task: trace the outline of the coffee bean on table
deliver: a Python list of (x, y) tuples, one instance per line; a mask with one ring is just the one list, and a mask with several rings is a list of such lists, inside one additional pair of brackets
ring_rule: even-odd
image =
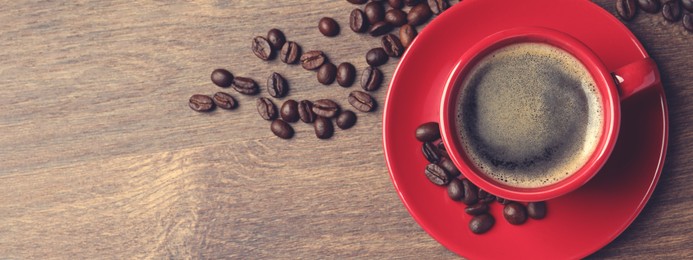
[(460, 180), (456, 178), (451, 178), (451, 179), (447, 187), (447, 193), (449, 197), (453, 200), (457, 201), (461, 200), (464, 196), (464, 191), (463, 186)]
[(685, 29), (689, 31), (689, 32), (693, 32), (693, 14), (689, 13), (686, 13), (683, 17), (683, 21), (682, 23)]
[(440, 133), (439, 124), (436, 122), (429, 122), (427, 123), (422, 124), (416, 129), (415, 133), (415, 137), (420, 141), (423, 142), (432, 142), (441, 138)]
[(467, 205), (471, 205), (476, 203), (478, 200), (478, 196), (477, 198), (478, 192), (478, 188), (468, 180), (463, 178), (462, 182), (464, 190), (465, 195), (462, 201)]
[(303, 101), (300, 101), (298, 106), (299, 118), (305, 123), (310, 123), (314, 122), (316, 117), (317, 117), (312, 110), (313, 105), (311, 101), (305, 100), (301, 100)]
[(683, 8), (690, 12), (693, 12), (693, 0), (681, 0), (681, 4)]
[(339, 85), (343, 87), (348, 87), (352, 85), (355, 79), (356, 74), (356, 70), (354, 66), (350, 63), (346, 62), (340, 64), (337, 68), (337, 74), (336, 79)]
[(448, 158), (441, 155), (440, 154), (439, 150), (437, 150), (440, 157), (440, 162), (439, 160), (438, 165), (445, 169), (450, 175), (451, 177), (455, 177), (455, 178), (461, 175), (461, 173), (459, 170), (452, 161), (452, 160)]
[(426, 166), (425, 170), (425, 174), (428, 179), (433, 183), (437, 185), (441, 186), (445, 185), (449, 183), (451, 179), (448, 175), (448, 174), (444, 169), (439, 166), (435, 164), (431, 163)]
[(335, 65), (329, 62), (327, 62), (321, 66), (318, 70), (317, 77), (318, 82), (319, 82), (324, 85), (328, 85), (333, 83), (335, 80), (337, 72), (337, 69)]
[(359, 5), (357, 4), (363, 4), (369, 1), (367, 0), (346, 0), (350, 3)]
[(371, 24), (375, 24), (375, 23), (383, 20), (384, 18), (385, 13), (385, 9), (383, 5), (381, 3), (377, 2), (370, 2), (364, 7), (364, 11), (368, 20)]
[(213, 99), (214, 102), (216, 106), (221, 108), (224, 109), (233, 109), (237, 106), (237, 102), (230, 94), (223, 92), (218, 92), (214, 94)]
[(249, 95), (253, 95), (258, 93), (259, 92), (259, 88), (257, 84), (253, 79), (242, 77), (235, 77), (233, 82), (232, 85), (233, 89), (242, 94)]
[(262, 97), (263, 98), (258, 98), (256, 105), (257, 110), (261, 117), (266, 120), (272, 120), (277, 118), (278, 114), (276, 106), (270, 99)]
[(360, 79), (360, 83), (362, 88), (367, 91), (373, 91), (377, 90), (380, 86), (383, 80), (383, 75), (381, 71), (377, 68), (369, 66), (363, 72)]
[(273, 120), (270, 127), (272, 132), (277, 136), (283, 139), (289, 139), (294, 136), (294, 131), (292, 127), (286, 122), (280, 119), (277, 119)]
[(334, 128), (330, 119), (324, 117), (318, 116), (315, 121), (314, 124), (314, 128), (316, 136), (320, 139), (326, 139), (330, 138), (333, 134), (334, 132)]
[(682, 12), (679, 3), (679, 1), (675, 0), (670, 0), (663, 5), (662, 10), (662, 14), (665, 19), (666, 20), (670, 22), (674, 22), (678, 21), (681, 17)]
[(336, 120), (336, 123), (339, 128), (344, 130), (347, 129), (351, 128), (356, 122), (357, 118), (356, 114), (352, 111), (348, 110), (345, 110), (340, 113)]
[(483, 203), (490, 203), (494, 201), (496, 199), (494, 195), (490, 194), (484, 190), (483, 189), (479, 189), (478, 192), (478, 199)]
[(405, 5), (410, 6), (415, 6), (420, 3), (420, 0), (404, 0)]
[(275, 28), (268, 31), (267, 39), (272, 47), (276, 50), (280, 50), (282, 48), (286, 41), (285, 34), (284, 36), (283, 32), (278, 29)]
[(492, 228), (495, 223), (495, 219), (489, 214), (480, 214), (482, 215), (475, 216), (471, 219), (469, 223), (469, 227), (472, 232), (476, 234), (482, 234), (486, 232)]
[(270, 60), (273, 56), (273, 51), (272, 47), (269, 42), (265, 37), (259, 36), (255, 36), (257, 37), (253, 38), (252, 45), (252, 50), (255, 55), (259, 58), (263, 60)]
[(389, 9), (385, 14), (384, 21), (385, 21), (396, 27), (401, 26), (407, 23), (407, 14), (403, 11), (399, 9)]
[(348, 101), (353, 107), (362, 112), (369, 112), (373, 110), (375, 106), (375, 101), (372, 96), (364, 92), (360, 91), (353, 91), (349, 94), (348, 99)]
[(339, 24), (333, 19), (329, 17), (324, 17), (319, 20), (318, 28), (321, 33), (325, 36), (332, 37), (338, 35), (340, 30)]
[(529, 202), (527, 206), (527, 212), (529, 217), (535, 219), (543, 219), (546, 215), (547, 210), (546, 209), (546, 202), (542, 201), (540, 202)]
[(623, 20), (628, 21), (632, 19), (635, 15), (637, 11), (635, 0), (617, 0), (616, 3), (616, 9), (617, 13)]
[(189, 107), (193, 110), (199, 112), (205, 112), (210, 111), (214, 108), (214, 104), (213, 100), (209, 96), (200, 94), (195, 94), (190, 97), (189, 102)]
[(524, 205), (520, 204), (516, 202), (511, 202), (504, 206), (503, 213), (504, 218), (511, 224), (515, 225), (519, 225), (524, 223), (527, 219), (527, 211)]
[(442, 157), (450, 158), (450, 157), (447, 152), (443, 142), (440, 142), (437, 146), (439, 153), (441, 156)]
[(385, 51), (388, 56), (393, 57), (398, 57), (402, 55), (404, 51), (404, 48), (399, 38), (393, 34), (389, 34), (384, 36), (381, 39), (381, 44), (384, 51)]
[(404, 5), (404, 1), (402, 0), (388, 0), (388, 3), (391, 8), (396, 9), (401, 9)]
[(370, 29), (369, 34), (372, 36), (378, 36), (383, 35), (391, 31), (393, 27), (391, 24), (385, 21), (381, 21), (372, 25)]
[(416, 29), (412, 26), (408, 24), (402, 26), (399, 31), (400, 40), (402, 44), (405, 48), (409, 47), (414, 39), (417, 35), (417, 33)]
[(366, 32), (368, 29), (369, 23), (367, 18), (364, 12), (356, 7), (350, 14), (349, 22), (350, 28), (351, 30), (358, 33)]
[(327, 118), (332, 118), (338, 115), (340, 111), (340, 109), (339, 105), (335, 102), (331, 100), (327, 99), (321, 99), (313, 102), (312, 106), (312, 110), (316, 115)]
[(299, 59), (301, 55), (301, 50), (300, 46), (296, 43), (291, 41), (289, 41), (285, 43), (281, 49), (280, 56), (280, 60), (285, 63), (288, 64), (292, 64), (296, 63)]
[(281, 98), (285, 96), (288, 91), (288, 84), (285, 78), (278, 73), (274, 72), (270, 76), (267, 81), (267, 90), (269, 95), (276, 98)]
[(292, 122), (290, 123), (297, 122), (299, 119), (299, 115), (298, 102), (294, 100), (289, 99), (283, 103), (280, 109), (280, 115), (283, 120), (287, 122)]
[(325, 54), (321, 51), (313, 50), (314, 51), (309, 51), (301, 55), (300, 59), (302, 67), (307, 70), (313, 70), (317, 69), (325, 63), (326, 59), (326, 58)]
[(652, 13), (653, 14), (658, 12), (660, 8), (661, 5), (660, 0), (637, 0), (637, 4), (640, 9), (648, 13)]
[(421, 25), (430, 19), (432, 15), (431, 9), (429, 7), (426, 3), (421, 3), (411, 8), (407, 16), (408, 24), (415, 26)]
[(388, 59), (388, 56), (384, 49), (379, 47), (380, 48), (374, 48), (368, 51), (366, 55), (366, 60), (369, 65), (372, 66), (376, 67), (382, 65), (386, 63)]
[(431, 162), (432, 163), (438, 163), (441, 159), (437, 149), (433, 143), (429, 142), (425, 142), (422, 146), (422, 152), (427, 161)]
[(488, 212), (488, 205), (483, 203), (479, 203), (474, 205), (466, 207), (465, 209), (465, 213), (466, 213), (473, 216), (477, 216), (485, 213)]
[(228, 70), (222, 69), (216, 69), (212, 72), (211, 77), (211, 81), (216, 85), (223, 88), (229, 87), (233, 83), (234, 77)]
[(427, 0), (428, 4), (431, 10), (434, 14), (440, 14), (444, 11), (448, 9), (450, 6), (448, 0)]

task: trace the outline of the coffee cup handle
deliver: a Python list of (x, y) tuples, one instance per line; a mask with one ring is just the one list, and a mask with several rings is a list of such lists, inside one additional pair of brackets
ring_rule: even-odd
[(649, 57), (628, 64), (614, 71), (612, 75), (619, 90), (621, 100), (625, 100), (637, 93), (654, 86), (660, 83), (660, 75), (655, 62)]

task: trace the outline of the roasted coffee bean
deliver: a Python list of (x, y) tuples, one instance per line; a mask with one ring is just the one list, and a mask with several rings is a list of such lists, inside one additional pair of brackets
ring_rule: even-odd
[(242, 77), (235, 77), (233, 82), (232, 85), (233, 89), (242, 94), (249, 95), (253, 95), (258, 93), (259, 92), (259, 88), (257, 84), (253, 79)]
[(373, 111), (373, 110), (375, 106), (375, 101), (372, 96), (364, 92), (360, 91), (356, 90), (358, 91), (352, 91), (349, 95), (348, 97), (348, 101), (353, 107), (362, 112), (368, 112)]
[(312, 110), (313, 105), (311, 101), (305, 100), (303, 100), (299, 102), (298, 110), (299, 114), (299, 118), (305, 123), (310, 123), (314, 122), (316, 117), (317, 117)]
[(675, 0), (670, 0), (663, 5), (662, 10), (662, 14), (665, 19), (666, 20), (670, 22), (674, 22), (678, 21), (681, 17), (682, 13), (681, 8), (679, 4), (679, 1)]
[(276, 50), (280, 50), (282, 48), (286, 41), (285, 34), (284, 36), (283, 32), (278, 29), (274, 28), (269, 31), (268, 30), (267, 39), (272, 47)]
[(269, 94), (273, 97), (277, 98), (281, 98), (285, 96), (288, 91), (288, 84), (285, 78), (278, 73), (274, 72), (270, 76), (267, 81), (267, 90)]
[(355, 79), (356, 74), (356, 70), (354, 66), (350, 63), (346, 62), (340, 64), (337, 68), (337, 72), (336, 79), (339, 85), (343, 87), (348, 87), (352, 85)]
[(479, 189), (478, 192), (478, 199), (483, 203), (490, 203), (494, 201), (496, 199), (494, 195), (490, 194), (484, 190), (483, 189)]
[(263, 60), (269, 60), (273, 58), (273, 51), (272, 46), (271, 46), (269, 41), (264, 37), (260, 36), (255, 36), (257, 37), (253, 38), (252, 45), (252, 50), (255, 55), (259, 58)]
[(478, 188), (468, 180), (463, 178), (462, 182), (464, 189), (465, 196), (464, 197), (462, 201), (467, 205), (471, 205), (476, 203), (478, 200), (478, 196), (477, 198), (478, 192)]
[(546, 202), (542, 201), (540, 202), (529, 202), (527, 206), (527, 213), (530, 218), (537, 219), (543, 219), (546, 215), (547, 210), (546, 207)]
[(499, 197), (496, 197), (496, 199), (500, 204), (505, 205), (506, 205), (513, 202), (512, 200), (507, 199)]
[[(440, 161), (437, 163), (449, 173), (451, 177), (456, 177), (460, 176), (461, 172), (459, 170), (452, 161), (452, 160), (446, 157), (440, 156)], [(440, 151), (436, 149), (438, 152)]]
[(381, 3), (377, 2), (369, 2), (364, 8), (364, 12), (370, 24), (375, 24), (375, 23), (383, 20), (384, 18), (385, 13), (385, 9), (383, 5)]
[(488, 205), (483, 203), (479, 203), (474, 205), (466, 207), (465, 210), (466, 213), (473, 216), (477, 216), (485, 213), (488, 212)]
[(339, 105), (335, 102), (331, 100), (327, 99), (321, 99), (313, 102), (312, 110), (316, 115), (327, 118), (332, 118), (338, 115), (340, 111), (340, 109)]
[(292, 64), (296, 63), (299, 59), (301, 55), (301, 49), (299, 45), (294, 42), (290, 41), (289, 41), (285, 43), (281, 49), (280, 57), (281, 61), (287, 64)]
[(693, 0), (681, 0), (681, 4), (683, 8), (690, 12), (693, 12)]
[(223, 88), (229, 87), (233, 83), (234, 77), (228, 70), (222, 69), (216, 69), (212, 72), (211, 77), (211, 81), (216, 85)]
[(272, 120), (277, 118), (278, 114), (276, 106), (270, 99), (262, 97), (263, 98), (258, 98), (256, 105), (257, 110), (261, 117), (266, 120)]
[(372, 25), (370, 29), (369, 34), (372, 36), (379, 36), (387, 33), (391, 31), (393, 27), (390, 23), (384, 21), (380, 21)]
[(421, 3), (411, 8), (407, 16), (408, 24), (415, 26), (421, 25), (430, 19), (432, 15), (431, 9), (429, 7), (426, 3)]
[(396, 9), (401, 9), (404, 5), (404, 1), (402, 0), (388, 0), (388, 3), (391, 8)]
[(382, 37), (381, 42), (382, 47), (388, 56), (393, 57), (398, 57), (402, 55), (404, 51), (404, 48), (399, 38), (393, 34), (389, 34)]
[(439, 125), (437, 122), (429, 122), (427, 123), (422, 124), (416, 129), (415, 134), (415, 136), (419, 141), (424, 142), (432, 142), (441, 138)]
[(330, 119), (324, 117), (318, 116), (315, 121), (314, 124), (314, 128), (316, 136), (320, 139), (326, 139), (330, 138), (333, 134), (334, 132), (334, 128)]
[(407, 23), (407, 14), (403, 11), (399, 9), (389, 9), (385, 14), (384, 21), (385, 21), (396, 27), (401, 26)]
[(404, 0), (405, 4), (408, 6), (415, 6), (420, 3), (420, 0)]
[(307, 70), (313, 70), (317, 69), (325, 63), (326, 59), (326, 58), (325, 54), (321, 51), (313, 50), (314, 51), (310, 51), (303, 54), (300, 59), (302, 67)]
[(286, 122), (280, 119), (277, 119), (273, 120), (270, 127), (272, 132), (277, 136), (283, 139), (289, 139), (294, 136), (294, 131), (292, 127)]
[(635, 15), (637, 11), (636, 6), (635, 0), (617, 0), (616, 3), (616, 9), (617, 13), (623, 20), (628, 21), (632, 19)]
[(379, 47), (380, 48), (374, 48), (368, 51), (366, 55), (366, 60), (369, 65), (372, 66), (376, 67), (385, 64), (388, 60), (388, 56), (384, 49)]
[(492, 228), (495, 223), (495, 219), (489, 214), (480, 214), (482, 215), (475, 216), (471, 219), (469, 223), (469, 227), (472, 232), (476, 234), (482, 234), (486, 232)]
[(520, 204), (516, 202), (512, 202), (505, 205), (503, 211), (503, 216), (510, 224), (517, 225), (523, 224), (527, 219), (527, 211), (524, 205)]
[(340, 113), (336, 120), (336, 123), (339, 128), (344, 130), (347, 129), (351, 128), (355, 124), (357, 120), (357, 116), (354, 112), (349, 110), (345, 110)]
[(416, 29), (412, 26), (408, 24), (402, 26), (399, 31), (400, 40), (402, 44), (405, 48), (409, 47), (414, 39), (417, 35), (417, 33)]
[(337, 72), (337, 69), (335, 65), (329, 62), (327, 62), (321, 66), (318, 70), (317, 77), (318, 82), (319, 82), (324, 85), (328, 85), (333, 83), (335, 80)]
[(661, 5), (660, 0), (637, 0), (637, 4), (640, 9), (648, 13), (657, 13), (659, 10)]
[(433, 143), (429, 142), (425, 142), (422, 146), (422, 152), (424, 156), (429, 162), (434, 163), (438, 163), (441, 159), (437, 149)]
[(686, 13), (683, 17), (683, 21), (682, 23), (685, 29), (689, 31), (689, 32), (693, 32), (693, 14), (689, 13)]
[(377, 68), (368, 66), (363, 72), (361, 76), (360, 82), (363, 89), (367, 91), (373, 91), (377, 90), (380, 86), (383, 80), (383, 75), (381, 71)]
[(351, 30), (358, 33), (366, 32), (368, 29), (369, 23), (367, 18), (364, 12), (356, 7), (350, 14), (349, 22), (350, 28)]
[(446, 10), (450, 7), (448, 0), (427, 0), (428, 4), (431, 10), (434, 14), (439, 14)]
[(445, 172), (445, 170), (439, 166), (435, 164), (428, 164), (425, 169), (425, 173), (428, 179), (433, 183), (437, 185), (441, 186), (445, 185), (449, 183), (451, 178), (449, 177), (447, 172)]
[(280, 115), (283, 120), (287, 122), (297, 122), (299, 119), (299, 115), (298, 102), (294, 100), (289, 99), (283, 103), (280, 109)]
[(363, 4), (369, 1), (367, 0), (346, 0), (350, 3), (359, 5), (357, 4)]
[(213, 100), (217, 107), (219, 107), (223, 109), (233, 109), (237, 106), (237, 102), (230, 94), (223, 92), (218, 92), (214, 94), (213, 99)]
[(451, 179), (447, 187), (447, 193), (449, 197), (453, 200), (457, 201), (461, 200), (464, 196), (464, 191), (462, 183), (459, 179), (455, 178), (451, 178)]
[(340, 30), (339, 24), (333, 19), (328, 17), (324, 17), (320, 19), (318, 26), (319, 31), (325, 36), (332, 37), (338, 35)]
[(450, 157), (447, 152), (443, 142), (440, 142), (437, 146), (439, 153), (442, 156), (440, 157), (450, 158)]
[(214, 108), (214, 104), (213, 99), (206, 95), (196, 94), (192, 96), (191, 96), (189, 100), (189, 107), (193, 110), (199, 112), (205, 112), (210, 111)]

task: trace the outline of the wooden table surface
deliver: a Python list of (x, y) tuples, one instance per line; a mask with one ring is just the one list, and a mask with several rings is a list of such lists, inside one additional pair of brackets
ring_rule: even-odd
[[(347, 108), (346, 96), (351, 89), (318, 85), (314, 73), (276, 61), (264, 62), (250, 52), (250, 39), (276, 26), (305, 49), (323, 49), (334, 62), (350, 61), (360, 70), (365, 67), (364, 52), (379, 45), (378, 39), (353, 33), (348, 28), (348, 14), (354, 6), (342, 0), (124, 1), (4, 1), (0, 8), (0, 185), (0, 258), (21, 259), (241, 258), (371, 258), (446, 259), (457, 257), (428, 236), (409, 215), (390, 182), (381, 147), (381, 108), (370, 114), (359, 113), (358, 125), (348, 131), (338, 131), (330, 141), (316, 139), (311, 126), (295, 123), (296, 137), (288, 141), (276, 138), (254, 108), (255, 97), (243, 96), (231, 91), (240, 102), (238, 110), (199, 114), (188, 109), (187, 100), (194, 93), (211, 94), (219, 90), (209, 80), (210, 71), (222, 66), (238, 76), (252, 77), (263, 85), (270, 72), (280, 72), (289, 79), (292, 88), (288, 98), (302, 99), (332, 98)], [(671, 132), (667, 161), (659, 185), (643, 212), (621, 236), (591, 257), (638, 259), (693, 257), (693, 130), (693, 36), (680, 26), (667, 24), (660, 16), (641, 14), (628, 25), (660, 66), (669, 104)], [(334, 17), (343, 28), (337, 38), (322, 37), (315, 26), (322, 16)], [(381, 67), (389, 81), (397, 59)], [(373, 94), (382, 105), (387, 88), (383, 87)], [(613, 13), (613, 1), (601, 0), (596, 2)]]

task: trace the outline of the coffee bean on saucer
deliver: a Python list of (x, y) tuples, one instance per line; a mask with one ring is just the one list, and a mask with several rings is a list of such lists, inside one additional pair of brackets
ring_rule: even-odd
[(472, 232), (476, 234), (482, 234), (486, 232), (492, 228), (495, 223), (495, 219), (489, 214), (480, 214), (482, 215), (475, 216), (471, 219), (469, 223), (469, 227)]
[(410, 6), (415, 6), (420, 3), (420, 0), (404, 0), (405, 4), (405, 5)]
[(336, 120), (336, 123), (339, 128), (343, 130), (348, 129), (355, 125), (356, 121), (357, 121), (357, 117), (355, 113), (349, 110), (345, 110), (340, 113)]
[(515, 225), (519, 225), (524, 223), (527, 219), (527, 211), (524, 205), (520, 204), (516, 202), (512, 202), (505, 205), (503, 211), (504, 218), (511, 224)]
[(299, 119), (298, 102), (294, 100), (288, 99), (290, 100), (285, 101), (281, 107), (280, 110), (280, 115), (283, 120), (287, 122), (292, 122), (290, 123), (297, 122)]
[(391, 8), (395, 9), (399, 9), (403, 8), (404, 4), (404, 1), (402, 0), (388, 0), (388, 3)]
[(407, 24), (402, 26), (399, 31), (400, 40), (402, 44), (405, 48), (409, 47), (414, 39), (417, 35), (417, 33), (416, 29), (412, 26)]
[(428, 164), (425, 169), (425, 174), (430, 181), (435, 184), (441, 186), (445, 185), (449, 183), (451, 179), (448, 175), (448, 174), (444, 169), (437, 165), (432, 163), (433, 164)]
[(325, 36), (329, 37), (333, 37), (339, 34), (340, 29), (339, 25), (334, 19), (327, 17), (323, 17), (319, 22), (318, 27), (320, 32)]
[(237, 104), (237, 102), (230, 94), (223, 92), (216, 92), (212, 98), (216, 106), (221, 108), (224, 109), (232, 109), (236, 108)]
[(278, 114), (276, 106), (270, 99), (262, 97), (263, 98), (258, 98), (256, 105), (257, 110), (261, 117), (266, 120), (273, 120), (277, 118)]
[(335, 102), (331, 100), (327, 99), (321, 99), (313, 102), (312, 106), (312, 110), (316, 115), (327, 118), (331, 118), (335, 117), (339, 114), (340, 110), (340, 109), (339, 105)]
[(408, 23), (409, 24), (413, 26), (417, 26), (422, 24), (429, 20), (431, 18), (432, 14), (431, 10), (428, 5), (429, 4), (424, 3), (420, 3), (410, 9), (407, 17)]
[(347, 0), (349, 3), (356, 4), (356, 5), (363, 4), (369, 1), (367, 0)]
[(278, 73), (274, 72), (270, 76), (267, 81), (267, 90), (269, 95), (276, 98), (281, 98), (285, 96), (288, 91), (288, 84), (285, 78)]
[(547, 210), (546, 209), (546, 202), (542, 201), (540, 202), (529, 202), (527, 206), (527, 212), (529, 217), (535, 219), (543, 219), (546, 215)]
[(462, 182), (464, 191), (464, 198), (463, 196), (462, 202), (466, 204), (466, 205), (470, 205), (475, 204), (478, 200), (478, 196), (477, 198), (478, 192), (478, 188), (468, 180), (463, 178)]
[(462, 174), (461, 173), (454, 164), (451, 159), (442, 156), (441, 157), (438, 149), (438, 153), (440, 157), (438, 164), (438, 165), (445, 169), (450, 175), (452, 177), (457, 177)]
[(439, 154), (438, 153), (437, 149), (433, 143), (429, 142), (424, 142), (422, 146), (422, 152), (424, 156), (429, 162), (433, 163), (437, 163), (439, 162), (441, 158)]
[(268, 30), (267, 39), (272, 47), (276, 50), (280, 50), (282, 48), (286, 41), (285, 34), (284, 36), (283, 32), (278, 29), (274, 28), (269, 31)]
[(301, 50), (300, 46), (296, 43), (291, 41), (289, 41), (285, 43), (281, 49), (280, 56), (280, 60), (285, 63), (288, 64), (292, 64), (296, 63), (299, 59), (301, 55)]
[(259, 92), (259, 88), (257, 84), (253, 79), (242, 77), (235, 77), (233, 82), (232, 85), (233, 89), (242, 94), (247, 95), (253, 95), (258, 93)]
[(628, 21), (632, 19), (635, 15), (637, 11), (636, 6), (635, 0), (617, 0), (616, 3), (616, 9), (617, 13), (622, 20)]
[(353, 107), (362, 112), (368, 112), (373, 111), (373, 110), (375, 106), (375, 101), (372, 96), (364, 92), (360, 91), (356, 90), (358, 91), (352, 91), (349, 95), (348, 97), (348, 101)]
[(319, 82), (324, 85), (328, 85), (333, 83), (335, 80), (337, 72), (337, 69), (335, 65), (329, 62), (327, 62), (321, 66), (318, 70), (317, 77), (318, 82)]
[(225, 88), (229, 87), (233, 83), (234, 77), (228, 70), (222, 69), (216, 69), (212, 72), (211, 77), (211, 81), (216, 85), (220, 87)]
[(407, 14), (403, 11), (399, 9), (390, 9), (385, 13), (384, 20), (385, 21), (396, 27), (401, 26), (407, 23)]
[(463, 186), (460, 180), (456, 178), (451, 178), (451, 179), (447, 187), (447, 193), (449, 197), (453, 200), (457, 201), (461, 200), (464, 196), (464, 191)]
[(210, 111), (214, 108), (214, 104), (213, 100), (209, 96), (200, 94), (195, 94), (190, 97), (189, 102), (189, 107), (193, 110), (199, 112), (205, 112)]
[(429, 122), (427, 123), (422, 124), (415, 130), (415, 135), (418, 140), (422, 142), (432, 142), (441, 138), (440, 133), (439, 124), (436, 122)]
[(314, 124), (314, 128), (316, 136), (320, 139), (326, 139), (330, 138), (333, 134), (334, 132), (334, 128), (330, 119), (324, 117), (318, 116), (315, 121)]
[(432, 12), (437, 15), (442, 13), (443, 11), (447, 10), (450, 6), (448, 0), (427, 0), (428, 4)]
[(679, 1), (675, 0), (670, 0), (663, 5), (662, 10), (662, 14), (665, 19), (666, 20), (670, 22), (674, 22), (678, 21), (681, 17), (682, 12), (679, 3)]
[(314, 51), (309, 51), (301, 55), (300, 60), (302, 67), (307, 70), (313, 70), (317, 69), (325, 63), (326, 59), (326, 58), (325, 54), (321, 51), (313, 50)]
[(645, 12), (654, 14), (658, 12), (660, 8), (661, 5), (660, 0), (637, 0), (637, 4), (639, 8)]
[(389, 57), (398, 57), (402, 55), (404, 51), (404, 48), (399, 38), (396, 36), (392, 34), (387, 34), (381, 38), (381, 44), (383, 49)]
[(378, 36), (383, 35), (391, 31), (393, 27), (391, 24), (385, 21), (379, 21), (381, 22), (374, 23), (371, 27), (369, 33), (372, 36)]
[(385, 8), (384, 7), (381, 3), (377, 2), (370, 2), (364, 7), (364, 11), (368, 20), (370, 24), (374, 24), (384, 19), (385, 12)]
[(259, 58), (263, 60), (270, 60), (273, 56), (273, 51), (272, 46), (271, 46), (269, 41), (264, 37), (260, 36), (255, 36), (257, 37), (253, 38), (252, 45), (252, 50), (255, 55)]
[(683, 8), (690, 12), (693, 12), (693, 0), (681, 0), (681, 4)]
[(473, 216), (477, 216), (485, 213), (488, 212), (488, 205), (483, 203), (479, 203), (474, 205), (466, 207), (465, 209), (465, 213), (466, 213)]
[(363, 11), (357, 8), (350, 13), (349, 23), (350, 27), (351, 30), (355, 32), (360, 33), (368, 31), (368, 28), (369, 24), (368, 19)]
[(383, 75), (381, 71), (377, 68), (369, 66), (363, 72), (360, 79), (360, 83), (362, 88), (367, 91), (373, 91), (377, 90), (380, 86), (383, 80)]
[(369, 65), (375, 67), (385, 64), (388, 60), (388, 56), (384, 49), (379, 47), (380, 48), (374, 48), (368, 51), (366, 55), (366, 60)]
[(311, 101), (305, 100), (301, 100), (303, 101), (300, 101), (298, 106), (299, 118), (305, 123), (312, 123), (314, 122), (316, 117), (317, 117), (312, 110), (313, 105)]
[(277, 119), (273, 120), (270, 127), (272, 132), (277, 136), (283, 139), (289, 139), (294, 136), (294, 131), (292, 127), (286, 122), (280, 119)]
[(339, 85), (343, 87), (348, 87), (352, 85), (355, 79), (356, 75), (356, 71), (355, 67), (351, 63), (345, 62), (340, 64), (337, 68), (337, 74), (336, 79)]

